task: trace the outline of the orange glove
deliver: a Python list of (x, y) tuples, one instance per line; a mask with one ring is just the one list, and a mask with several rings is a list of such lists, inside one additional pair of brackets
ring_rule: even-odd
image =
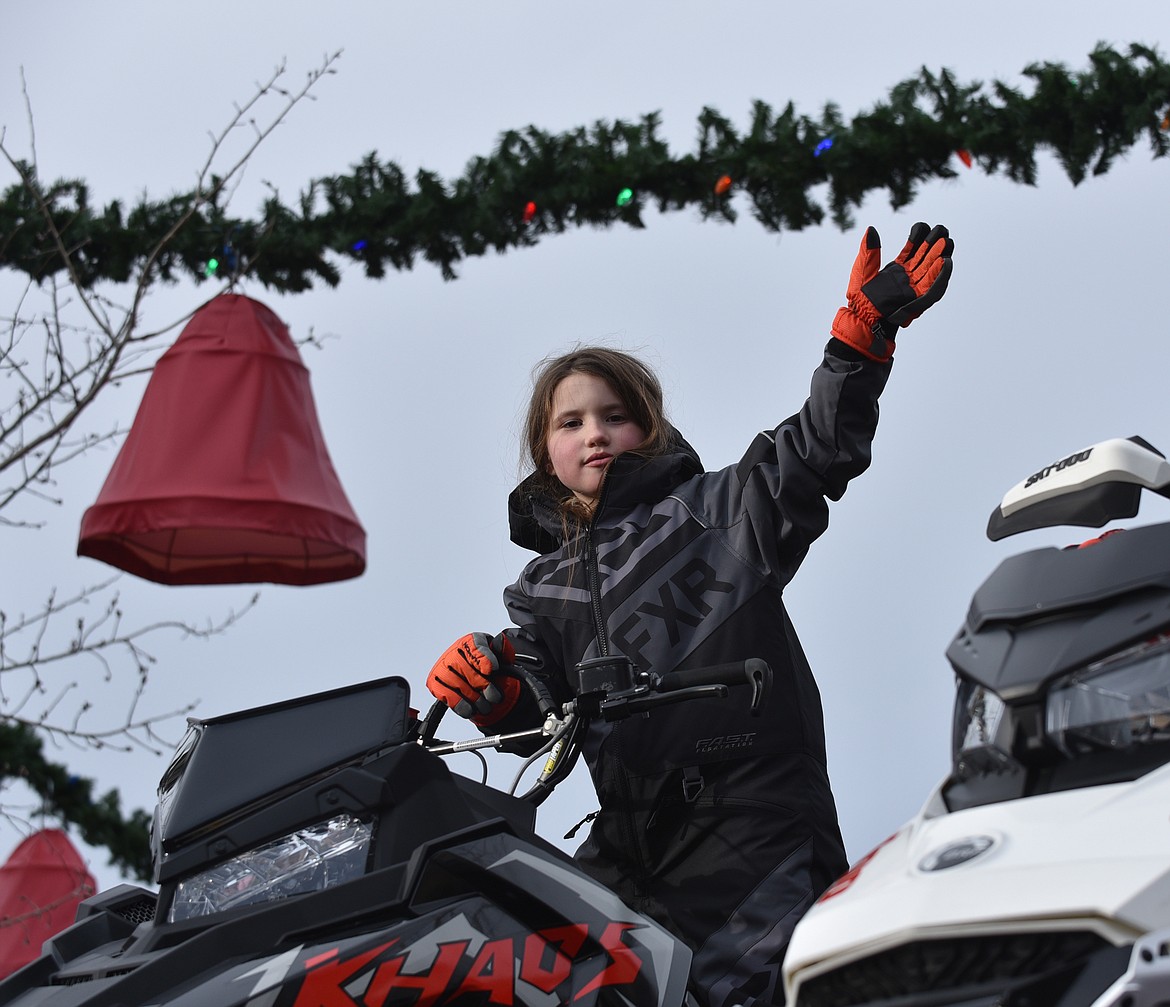
[(874, 360), (887, 361), (893, 355), (896, 329), (909, 324), (943, 296), (950, 278), (954, 243), (945, 227), (918, 222), (912, 226), (907, 242), (895, 260), (879, 270), (881, 246), (879, 235), (873, 227), (868, 227), (851, 272), (847, 293), (847, 306), (839, 309), (832, 325), (832, 335)]
[(515, 706), (521, 690), (521, 683), (515, 677), (498, 675), (501, 663), (514, 664), (516, 657), (512, 642), (502, 634), (492, 637), (483, 633), (471, 633), (463, 636), (449, 647), (434, 665), (426, 681), (427, 689), (458, 715), (470, 719), (477, 727), (486, 727), (503, 718)]

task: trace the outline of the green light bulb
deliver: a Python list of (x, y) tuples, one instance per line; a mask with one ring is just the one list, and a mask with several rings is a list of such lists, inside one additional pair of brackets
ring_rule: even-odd
[(215, 275), (219, 265), (218, 259), (212, 258), (208, 260), (205, 269), (205, 275), (209, 277)]
[(619, 207), (623, 207), (631, 201), (633, 197), (633, 190), (627, 187), (622, 189), (618, 194), (616, 202)]

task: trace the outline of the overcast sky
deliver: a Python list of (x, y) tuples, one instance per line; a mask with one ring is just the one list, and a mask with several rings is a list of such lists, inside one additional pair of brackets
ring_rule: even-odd
[[(285, 297), (246, 282), (240, 290), (275, 309), (295, 335), (331, 334), (323, 350), (304, 350), (333, 463), (370, 540), (366, 575), (343, 584), (305, 588), (263, 586), (259, 606), (228, 634), (206, 643), (160, 636), (145, 707), (161, 712), (197, 699), (204, 717), (388, 674), (404, 675), (424, 708), (426, 670), (455, 635), (504, 626), (501, 591), (528, 559), (507, 540), (505, 497), (517, 478), (518, 429), (533, 365), (544, 355), (595, 340), (642, 354), (661, 374), (673, 419), (712, 469), (736, 461), (755, 433), (794, 412), (804, 399), (866, 223), (877, 227), (891, 257), (916, 219), (948, 225), (957, 245), (948, 295), (901, 338), (869, 472), (852, 486), (786, 596), (824, 696), (832, 777), (850, 859), (858, 858), (915, 812), (948, 767), (952, 678), (943, 656), (976, 586), (1005, 555), (1080, 535), (1059, 530), (992, 544), (983, 536), (988, 514), (1005, 491), (1038, 467), (1101, 439), (1138, 434), (1170, 452), (1165, 386), (1170, 167), (1141, 144), (1100, 177), (1075, 187), (1049, 156), (1033, 189), (961, 168), (958, 179), (924, 186), (911, 206), (894, 213), (881, 192), (868, 199), (848, 233), (830, 224), (800, 233), (769, 234), (744, 210), (735, 226), (701, 222), (693, 211), (648, 217), (646, 230), (572, 231), (525, 250), (464, 262), (450, 284), (429, 264), (375, 282), (350, 269), (339, 287)], [(339, 49), (337, 68), (256, 153), (231, 208), (252, 217), (271, 184), (290, 202), (311, 178), (346, 171), (367, 152), (452, 178), (507, 129), (532, 125), (551, 131), (661, 111), (663, 136), (676, 154), (694, 150), (700, 110), (711, 105), (743, 128), (755, 99), (815, 117), (832, 101), (850, 118), (922, 68), (953, 70), (960, 81), (1000, 79), (1021, 87), (1026, 64), (1047, 59), (1082, 68), (1096, 42), (1153, 44), (1164, 56), (1170, 11), (1164, 0), (872, 4), (856, 2), (517, 2), (176, 2), (8, 3), (0, 43), (0, 121), (9, 150), (27, 155), (30, 142), (20, 68), (33, 111), (40, 174), (85, 178), (96, 204), (188, 190), (216, 132), (282, 60), (290, 87)], [(15, 613), (104, 578), (111, 569), (75, 554), (80, 516), (96, 497), (114, 456), (98, 452), (60, 474), (61, 507), (40, 509), (41, 531), (0, 530), (0, 609)], [(120, 586), (128, 620), (215, 618), (247, 601), (250, 587), (166, 588), (125, 576)], [(50, 753), (122, 794), (124, 806), (150, 808), (165, 758), (62, 750)], [(541, 831), (554, 841), (595, 805), (582, 770), (541, 810)], [(145, 321), (163, 325), (193, 310), (212, 290), (186, 281), (150, 300)], [(126, 688), (80, 666), (69, 671), (116, 717)], [(131, 420), (141, 385), (111, 393), (101, 415)], [(5, 272), (0, 287), (8, 315), (22, 286)], [(15, 823), (0, 821), (0, 857), (20, 838)], [(90, 856), (102, 887), (118, 880), (99, 852)], [(492, 777), (507, 786), (515, 766), (504, 762)], [(1154, 500), (1142, 516), (1165, 518), (1165, 502)]]

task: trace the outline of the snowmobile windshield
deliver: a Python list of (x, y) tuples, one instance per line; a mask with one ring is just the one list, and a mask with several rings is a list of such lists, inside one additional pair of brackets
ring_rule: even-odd
[(1092, 665), (1059, 681), (1050, 689), (1046, 705), (1046, 730), (1050, 739), (1063, 754), (1070, 757), (1146, 744), (1170, 741), (1170, 636), (1160, 636)]

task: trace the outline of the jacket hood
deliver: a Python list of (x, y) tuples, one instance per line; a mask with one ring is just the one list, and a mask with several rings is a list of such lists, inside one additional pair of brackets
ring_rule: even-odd
[[(671, 428), (670, 449), (664, 454), (648, 457), (631, 452), (620, 455), (607, 469), (598, 510), (626, 509), (637, 504), (662, 499), (683, 482), (704, 471), (698, 454), (676, 429)], [(556, 500), (539, 488), (534, 474), (527, 477), (510, 493), (508, 500), (510, 538), (515, 544), (542, 554), (558, 550), (563, 543), (563, 524)]]

